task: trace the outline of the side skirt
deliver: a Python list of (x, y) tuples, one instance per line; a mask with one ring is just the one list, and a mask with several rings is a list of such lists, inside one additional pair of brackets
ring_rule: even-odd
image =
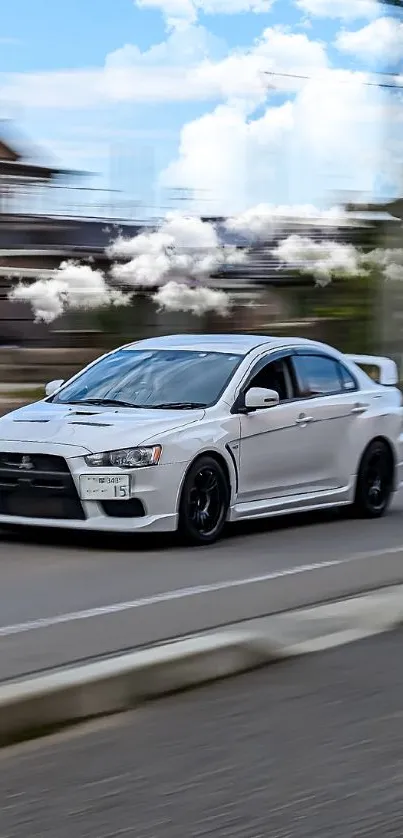
[(271, 517), (288, 514), (349, 505), (353, 502), (354, 482), (352, 484), (336, 491), (321, 493), (309, 493), (259, 501), (234, 503), (229, 511), (227, 519), (231, 522), (249, 519)]

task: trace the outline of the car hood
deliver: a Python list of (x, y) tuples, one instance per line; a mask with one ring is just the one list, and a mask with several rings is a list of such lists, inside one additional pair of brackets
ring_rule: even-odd
[(76, 452), (70, 451), (72, 456), (81, 452), (92, 453), (139, 445), (147, 441), (157, 442), (162, 434), (191, 424), (203, 418), (205, 411), (201, 409), (184, 411), (99, 407), (62, 405), (44, 402), (38, 402), (9, 413), (0, 419), (0, 443), (20, 441), (25, 444), (31, 443), (43, 445), (44, 452), (59, 446), (71, 446)]

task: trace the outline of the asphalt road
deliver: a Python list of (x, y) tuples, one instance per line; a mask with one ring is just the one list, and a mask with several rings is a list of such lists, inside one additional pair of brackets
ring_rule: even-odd
[(1, 838), (110, 838), (127, 835), (133, 838), (214, 838), (361, 838), (400, 838), (403, 833), (402, 779), (403, 773), (403, 671), (400, 665), (403, 630), (323, 653), (274, 665), (262, 670), (145, 706), (140, 710), (57, 737), (3, 752), (0, 759)]
[(379, 521), (366, 522), (348, 519), (339, 513), (292, 517), (233, 527), (225, 539), (213, 547), (198, 549), (180, 549), (173, 539), (138, 539), (107, 537), (70, 536), (56, 531), (15, 537), (5, 534), (0, 542), (0, 678), (4, 680), (52, 667), (124, 650), (214, 627), (403, 581), (403, 501), (400, 497), (386, 517)]

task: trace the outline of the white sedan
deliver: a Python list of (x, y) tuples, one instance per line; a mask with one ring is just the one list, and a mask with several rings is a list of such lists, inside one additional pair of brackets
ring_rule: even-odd
[[(403, 413), (396, 366), (391, 359), (345, 355), (325, 344), (301, 339), (229, 334), (225, 335), (180, 335), (139, 341), (106, 354), (67, 382), (56, 381), (47, 386), (47, 398), (0, 418), (0, 525), (59, 527), (98, 531), (161, 532), (178, 530), (189, 542), (205, 544), (217, 539), (228, 522), (349, 504), (360, 516), (381, 517), (402, 480)], [(379, 371), (375, 382), (363, 369), (367, 363)]]

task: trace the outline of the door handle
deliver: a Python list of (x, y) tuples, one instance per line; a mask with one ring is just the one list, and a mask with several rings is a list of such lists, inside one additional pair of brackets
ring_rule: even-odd
[(368, 405), (362, 404), (357, 404), (351, 409), (350, 413), (356, 415), (363, 414), (367, 409)]
[(296, 424), (302, 426), (303, 426), (310, 423), (314, 421), (314, 418), (311, 416), (309, 416), (302, 415), (296, 419)]

